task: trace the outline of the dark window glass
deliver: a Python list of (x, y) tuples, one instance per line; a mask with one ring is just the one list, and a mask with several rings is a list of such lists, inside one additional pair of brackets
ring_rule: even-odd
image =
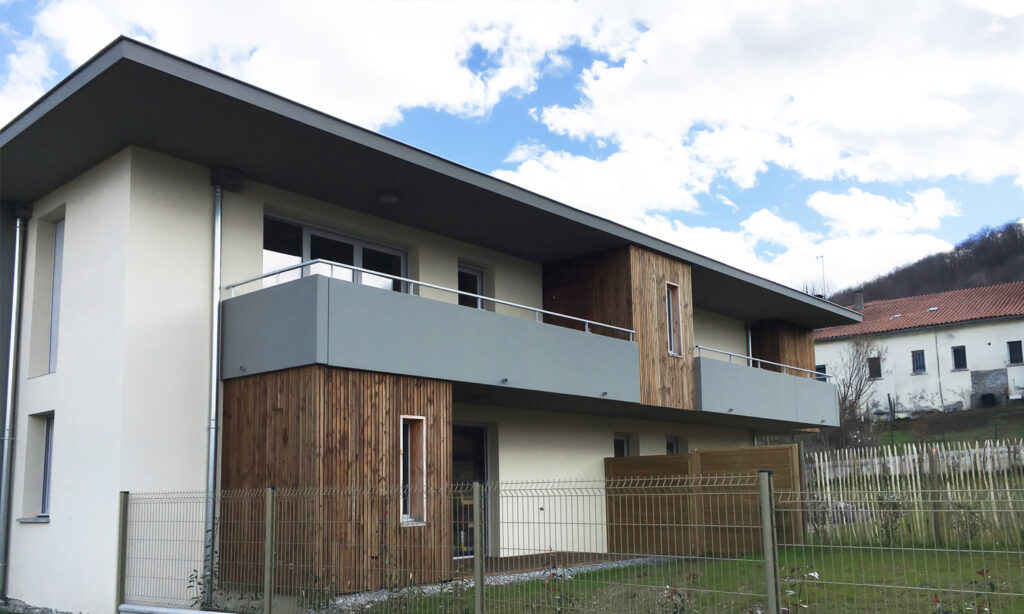
[(869, 378), (874, 379), (878, 379), (882, 377), (881, 368), (881, 361), (880, 357), (868, 357), (868, 366)]
[(1007, 342), (1008, 347), (1010, 363), (1015, 364), (1024, 363), (1024, 351), (1022, 351), (1022, 342), (1019, 340)]
[(411, 424), (407, 421), (403, 420), (402, 425), (402, 433), (401, 448), (403, 452), (401, 468), (402, 474), (401, 478), (402, 490), (402, 514), (404, 518), (411, 515), (410, 481), (411, 467)]
[(912, 352), (912, 369), (914, 374), (924, 373), (926, 370), (924, 350), (916, 350)]
[(354, 245), (317, 235), (310, 235), (310, 260), (322, 259), (343, 264), (354, 265)]
[[(460, 269), (458, 272), (458, 290), (475, 294), (482, 295), (482, 283), (481, 274), (476, 271), (468, 269)], [(459, 295), (458, 299), (459, 305), (475, 308), (482, 308), (482, 301), (477, 298), (463, 295)]]
[(826, 376), (827, 372), (827, 366), (823, 364), (818, 364), (820, 365), (816, 365), (815, 370), (818, 374), (815, 378), (819, 381), (828, 381)]
[(679, 440), (677, 436), (666, 436), (666, 454), (671, 455), (677, 455), (680, 453), (679, 446)]
[(966, 351), (964, 346), (956, 346), (952, 348), (953, 362), (953, 369), (967, 369)]
[[(264, 218), (263, 247), (263, 272), (267, 273), (302, 263), (303, 241), (303, 229), (299, 226), (268, 218)], [(292, 270), (278, 276), (277, 280), (266, 280), (270, 285), (274, 283), (297, 279), (301, 276), (301, 270)]]
[[(401, 256), (366, 247), (362, 248), (362, 268), (396, 276), (402, 276), (402, 260)], [(384, 277), (363, 273), (360, 280), (363, 284), (401, 292), (403, 288), (403, 282)]]
[(615, 436), (614, 441), (614, 457), (623, 457), (628, 456), (628, 440), (624, 437)]

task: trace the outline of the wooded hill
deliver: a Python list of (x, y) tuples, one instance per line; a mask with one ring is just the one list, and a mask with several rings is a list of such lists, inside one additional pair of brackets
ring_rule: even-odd
[(929, 256), (860, 285), (837, 292), (830, 296), (828, 300), (841, 305), (850, 305), (854, 303), (853, 294), (856, 289), (863, 289), (866, 301), (899, 298), (1009, 282), (1024, 281), (1024, 225), (1017, 222), (1011, 222), (997, 228), (984, 227), (956, 246), (952, 251)]

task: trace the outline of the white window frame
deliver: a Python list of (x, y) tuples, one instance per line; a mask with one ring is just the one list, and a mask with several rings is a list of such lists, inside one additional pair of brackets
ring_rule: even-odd
[[(475, 266), (464, 264), (458, 264), (457, 273), (464, 273), (472, 275), (476, 278), (477, 284), (474, 293), (480, 296), (484, 296), (484, 273), (483, 269)], [(476, 309), (484, 309), (485, 305), (482, 299), (476, 297)], [(462, 298), (463, 294), (458, 296)], [(458, 279), (456, 285), (458, 287)]]
[(666, 282), (665, 291), (665, 299), (667, 323), (666, 329), (668, 337), (667, 342), (668, 348), (668, 354), (672, 356), (682, 356), (681, 315), (679, 290), (679, 286), (671, 282)]
[(64, 219), (60, 219), (53, 224), (54, 241), (53, 256), (53, 264), (50, 305), (49, 340), (47, 374), (55, 373), (57, 368), (58, 345), (60, 322), (60, 310), (65, 226)]
[[(426, 420), (424, 416), (400, 415), (400, 428), (398, 444), (399, 450), (399, 468), (401, 519), (403, 525), (426, 525), (427, 513), (426, 488)], [(421, 499), (422, 518), (412, 515), (413, 505), (411, 490), (417, 485), (407, 485), (405, 478), (405, 468), (407, 459), (405, 442), (406, 423), (420, 422), (420, 446), (421, 452), (419, 460), (422, 468), (422, 483), (418, 485)], [(412, 469), (410, 465), (409, 474), (411, 480), (412, 474)], [(410, 440), (413, 435), (410, 428)], [(405, 509), (408, 501), (408, 513)]]
[[(300, 260), (304, 262), (311, 260), (311, 239), (314, 235), (334, 241), (347, 243), (353, 245), (353, 262), (351, 266), (363, 268), (363, 249), (368, 248), (384, 253), (393, 255), (400, 258), (401, 263), (399, 276), (408, 278), (408, 254), (406, 249), (339, 232), (308, 225), (299, 221), (278, 216), (265, 214), (264, 219), (271, 219), (278, 222), (299, 227), (302, 231), (302, 253)], [(362, 284), (362, 273), (341, 267), (334, 269), (335, 278)], [(321, 274), (330, 275), (329, 271), (313, 271), (315, 265), (301, 268), (301, 276), (305, 277), (314, 274)], [(402, 292), (411, 293), (410, 285), (402, 283)]]
[[(924, 349), (911, 351), (912, 374), (914, 375), (927, 374), (926, 355)], [(921, 368), (919, 371), (915, 362), (915, 357), (919, 354), (921, 358)]]
[(44, 417), (45, 421), (43, 439), (43, 449), (41, 495), (39, 517), (49, 517), (50, 512), (52, 477), (53, 436), (54, 426), (54, 416), (52, 413)]
[(1007, 342), (1007, 361), (1008, 365), (1017, 365), (1024, 364), (1024, 362), (1013, 362), (1013, 358), (1012, 353), (1010, 348), (1013, 343), (1019, 344), (1021, 347), (1022, 353), (1022, 358), (1024, 358), (1024, 343), (1020, 340), (1012, 340)]
[(633, 455), (632, 445), (634, 436), (630, 433), (620, 432), (613, 433), (613, 457), (614, 455), (614, 443), (620, 440), (624, 442), (623, 447), (623, 457), (628, 457)]
[[(953, 367), (953, 371), (961, 371), (968, 370), (967, 364), (967, 360), (966, 345), (962, 345), (958, 346), (951, 346), (951, 355)], [(963, 367), (957, 367), (956, 360), (956, 351), (960, 348), (963, 352)]]

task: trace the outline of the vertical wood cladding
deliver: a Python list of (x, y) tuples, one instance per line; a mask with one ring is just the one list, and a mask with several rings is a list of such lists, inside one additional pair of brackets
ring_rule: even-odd
[[(548, 264), (543, 267), (543, 309), (625, 328), (632, 328), (632, 291), (630, 279), (630, 247), (622, 247)], [(582, 323), (553, 316), (545, 316), (545, 322), (579, 330), (584, 328)], [(596, 327), (594, 332), (624, 339), (629, 335)]]
[[(755, 321), (751, 327), (751, 348), (753, 357), (813, 371), (815, 367), (813, 330), (805, 328), (793, 323), (776, 319)], [(781, 372), (781, 368), (763, 364), (763, 368)], [(815, 375), (790, 371), (791, 375), (813, 377)]]
[[(696, 392), (693, 355), (694, 347), (692, 286), (690, 265), (634, 246), (630, 250), (630, 273), (632, 285), (632, 302), (633, 322), (640, 355), (641, 401), (646, 404), (685, 409), (694, 409), (696, 405)], [(681, 348), (678, 357), (668, 354), (668, 315), (666, 307), (666, 283), (678, 285)]]
[[(695, 409), (695, 383), (693, 367), (693, 313), (690, 265), (635, 246), (626, 246), (545, 265), (544, 270), (544, 309), (636, 330), (635, 341), (639, 344), (641, 401), (646, 404), (686, 409)], [(665, 299), (666, 283), (677, 284), (679, 291), (680, 338), (681, 350), (678, 357), (668, 354), (668, 318)], [(582, 330), (582, 324), (561, 318), (547, 316), (545, 322)], [(609, 334), (623, 338), (627, 335)], [(607, 333), (595, 327), (596, 332)]]
[[(443, 381), (314, 365), (224, 381), (222, 484), (224, 490), (254, 489), (266, 487), (316, 489), (297, 496), (281, 491), (277, 525), (290, 530), (279, 537), (279, 574), (282, 584), (299, 590), (313, 579), (335, 578), (342, 590), (374, 590), (399, 579), (429, 582), (445, 579), (452, 574), (451, 499), (430, 492), (430, 487), (451, 487), (451, 384)], [(401, 421), (402, 415), (425, 417), (427, 506), (425, 523), (418, 526), (402, 526), (399, 490)]]

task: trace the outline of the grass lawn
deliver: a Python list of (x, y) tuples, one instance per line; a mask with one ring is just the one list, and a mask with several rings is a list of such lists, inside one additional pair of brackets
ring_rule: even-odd
[[(912, 551), (879, 548), (839, 549), (817, 546), (783, 549), (779, 558), (783, 606), (794, 612), (831, 614), (838, 612), (947, 614), (973, 612), (1024, 613), (1024, 555), (1017, 553), (988, 554), (952, 551)], [(637, 612), (700, 613), (720, 612), (746, 614), (764, 606), (764, 567), (758, 557), (719, 561), (679, 560), (578, 573), (569, 579), (555, 577), (486, 588), (487, 613)], [(473, 592), (457, 589), (444, 594), (425, 596), (412, 591), (366, 608), (367, 612), (450, 613), (471, 613)]]

